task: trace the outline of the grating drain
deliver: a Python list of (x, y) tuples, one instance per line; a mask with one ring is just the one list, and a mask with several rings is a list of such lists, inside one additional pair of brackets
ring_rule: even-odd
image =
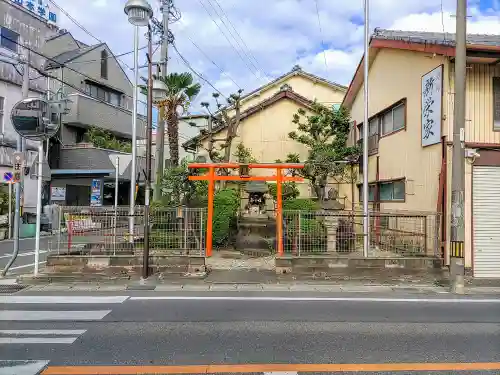
[(13, 284), (11, 285), (0, 285), (0, 294), (10, 294), (18, 292), (26, 288), (28, 286), (24, 285)]

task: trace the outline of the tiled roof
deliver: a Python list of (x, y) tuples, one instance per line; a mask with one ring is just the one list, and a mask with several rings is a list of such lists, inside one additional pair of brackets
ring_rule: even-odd
[[(391, 30), (376, 28), (372, 37), (373, 39), (390, 40), (405, 41), (413, 43), (434, 44), (454, 46), (455, 44), (455, 33), (426, 32)], [(490, 46), (500, 46), (500, 35), (472, 34), (467, 34), (467, 43), (470, 44)]]

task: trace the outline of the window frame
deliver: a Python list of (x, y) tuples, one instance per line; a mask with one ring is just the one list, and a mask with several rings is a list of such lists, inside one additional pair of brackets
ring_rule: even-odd
[[(407, 201), (406, 200), (406, 179), (404, 178), (398, 178), (400, 179), (395, 179), (389, 180), (379, 181), (379, 202), (384, 203), (389, 203), (393, 202), (398, 203)], [(382, 186), (384, 185), (392, 185), (392, 199), (382, 199), (381, 196)], [(402, 183), (403, 189), (403, 198), (399, 199), (395, 199), (394, 196), (394, 184), (396, 183)]]
[[(19, 49), (19, 42), (20, 34), (4, 26), (0, 26), (0, 47), (8, 50), (15, 53), (18, 53)], [(15, 35), (15, 41), (11, 41), (7, 36), (4, 36), (4, 30)], [(13, 46), (14, 46), (14, 49), (10, 48), (8, 45)], [(4, 39), (8, 44), (9, 45), (4, 44)]]
[(108, 79), (108, 63), (109, 55), (106, 49), (103, 49), (101, 52), (100, 71), (101, 69), (101, 78), (106, 79)]
[[(372, 155), (378, 153), (378, 146), (381, 139), (396, 133), (407, 129), (407, 98), (402, 98), (392, 104), (388, 107), (380, 111), (369, 118), (368, 121), (369, 125), (375, 118), (377, 121), (377, 133), (370, 135), (370, 128), (369, 131), (369, 137), (377, 137), (376, 147), (369, 150), (369, 155)], [(394, 110), (403, 106), (403, 127), (394, 130)], [(383, 119), (385, 115), (389, 113), (391, 111), (392, 131), (383, 134)], [(358, 132), (359, 136), (357, 141), (359, 142), (363, 139), (362, 135), (363, 135), (362, 131), (363, 123), (357, 124)]]
[[(373, 188), (373, 193), (374, 195), (373, 200), (369, 199), (369, 203), (375, 202), (378, 203), (402, 203), (406, 202), (406, 178), (396, 178), (398, 179), (382, 180), (378, 181), (369, 183), (369, 195), (372, 188)], [(392, 191), (392, 197), (394, 197), (394, 183), (402, 183), (403, 189), (403, 199), (381, 199), (381, 195), (382, 185), (386, 185), (393, 184)], [(362, 195), (362, 190), (363, 184), (358, 184), (358, 192), (359, 202), (361, 203), (363, 202)], [(378, 200), (375, 195), (377, 192), (378, 189)]]
[(492, 102), (493, 108), (493, 131), (498, 132), (500, 132), (500, 76), (494, 76), (496, 77), (492, 77), (492, 98), (493, 104)]

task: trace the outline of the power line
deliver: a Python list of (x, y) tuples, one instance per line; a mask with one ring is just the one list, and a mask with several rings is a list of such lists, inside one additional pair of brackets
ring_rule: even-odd
[[(219, 19), (226, 28), (229, 33), (238, 46), (241, 50), (246, 56), (251, 65), (252, 65), (258, 73), (260, 70), (253, 62), (251, 58), (241, 45), (233, 34), (231, 30), (226, 23), (223, 18), (218, 12), (213, 5), (210, 0), (206, 0), (215, 13), (219, 18)], [(220, 4), (216, 1), (218, 0), (214, 0), (221, 9)]]
[[(100, 43), (104, 42), (98, 38), (94, 35), (80, 23), (73, 17), (63, 8), (57, 4), (54, 0), (49, 0), (53, 5), (71, 21), (78, 27), (88, 35)], [(120, 62), (126, 66), (129, 70), (134, 70), (124, 62), (121, 59)]]
[[(207, 60), (208, 60), (221, 71), (222, 74), (226, 74), (226, 72), (216, 63), (197, 45), (188, 35), (185, 35), (192, 44), (205, 56)], [(227, 75), (232, 82), (240, 89), (242, 89), (240, 85), (236, 82), (234, 80), (230, 75)]]
[[(215, 2), (222, 13), (228, 21), (232, 28), (235, 32), (248, 52), (249, 56), (254, 60), (257, 65), (260, 65), (254, 54), (253, 54), (251, 50), (245, 42), (225, 11), (220, 4), (218, 0), (212, 0)], [(262, 70), (262, 71), (266, 76), (267, 77), (266, 73)], [(269, 76), (268, 79), (270, 79)]]
[[(49, 57), (25, 45), (23, 45), (17, 41), (7, 37), (8, 36), (2, 36), (2, 38), (10, 41), (23, 48), (24, 48), (30, 52), (35, 54), (49, 61), (54, 62), (59, 65), (61, 64), (52, 58)], [(61, 65), (61, 66), (78, 74), (92, 81), (96, 79), (66, 65)], [(36, 70), (40, 74), (41, 74), (45, 77), (49, 77), (58, 80), (57, 78), (52, 76), (46, 72), (41, 71), (38, 67), (31, 66)], [(59, 81), (76, 90), (87, 95), (87, 94), (79, 88), (65, 82)], [(133, 99), (133, 96), (123, 93), (124, 96)], [(108, 102), (103, 101), (101, 102), (109, 104)], [(141, 101), (138, 101), (144, 104), (148, 104)]]
[(236, 52), (242, 61), (247, 67), (251, 73), (255, 75), (259, 80), (261, 78), (253, 71), (251, 67), (245, 59), (240, 52), (234, 45), (228, 37), (221, 27), (216, 21), (205, 5), (202, 0), (198, 0), (209, 16), (225, 38), (231, 46)]
[(227, 97), (220, 91), (209, 81), (199, 73), (195, 70), (194, 70), (189, 62), (178, 50), (175, 44), (173, 42), (172, 46), (175, 51), (179, 56), (184, 63), (193, 73), (210, 86), (217, 92), (222, 96), (227, 99)]
[[(321, 40), (323, 48), (325, 47), (325, 45), (323, 37), (323, 33), (320, 16), (318, 4), (318, 0), (315, 0), (315, 5), (317, 16), (318, 23), (320, 32)], [(328, 66), (326, 56), (326, 50), (323, 50), (324, 64), (325, 64), (326, 72), (328, 72)]]
[[(134, 50), (123, 53), (117, 55), (113, 54), (107, 57), (106, 59), (118, 58), (121, 57), (129, 55), (135, 52), (134, 51)], [(68, 63), (75, 64), (80, 64), (87, 63), (98, 62), (104, 60), (99, 58), (99, 59), (90, 60), (82, 61), (72, 61)], [(140, 47), (138, 50), (138, 51), (146, 49), (149, 46), (145, 45), (147, 46)]]

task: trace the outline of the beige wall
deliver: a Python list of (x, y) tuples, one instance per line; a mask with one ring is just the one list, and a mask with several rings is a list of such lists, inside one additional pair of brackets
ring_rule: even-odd
[[(406, 202), (393, 202), (381, 203), (381, 209), (423, 211), (436, 211), (438, 188), (438, 179), (441, 163), (441, 145), (437, 144), (423, 148), (421, 144), (421, 77), (425, 74), (441, 64), (445, 66), (445, 87), (448, 67), (444, 58), (420, 53), (387, 49), (383, 49), (379, 52), (370, 69), (369, 78), (369, 111), (370, 117), (406, 97), (406, 129), (380, 138), (379, 143), (378, 154), (369, 157), (369, 182), (375, 181), (377, 157), (379, 158), (379, 180), (406, 178)], [(358, 124), (363, 122), (364, 109), (363, 102), (363, 85), (352, 104), (351, 113), (352, 119)], [(358, 191), (356, 188), (355, 193), (355, 202), (359, 202)], [(350, 197), (350, 191), (342, 192)], [(358, 180), (362, 181), (361, 174)]]
[[(277, 159), (284, 160), (289, 153), (298, 153), (302, 158), (307, 158), (307, 150), (303, 145), (292, 140), (288, 137), (288, 133), (297, 127), (292, 122), (292, 116), (301, 107), (295, 102), (288, 99), (283, 99), (242, 121), (238, 130), (238, 136), (233, 140), (231, 152), (231, 161), (235, 161), (234, 153), (238, 144), (242, 142), (246, 147), (250, 149), (253, 156), (260, 162), (273, 162)], [(253, 170), (252, 175), (274, 175), (276, 171), (270, 170)], [(307, 181), (300, 186), (301, 195), (309, 195), (309, 191)], [(225, 131), (218, 134), (216, 138), (224, 138)], [(206, 139), (202, 143), (204, 148), (208, 148), (208, 143)], [(216, 149), (220, 142), (215, 144)]]
[[(307, 158), (307, 151), (304, 146), (290, 139), (287, 135), (298, 127), (292, 123), (293, 116), (301, 106), (290, 99), (283, 99), (247, 118), (242, 121), (238, 130), (238, 137), (232, 142), (232, 160), (237, 145), (241, 142), (252, 151), (253, 156), (260, 162), (273, 162), (277, 159), (285, 160), (288, 153), (297, 153), (303, 158)], [(281, 86), (285, 84), (290, 85), (293, 91), (311, 100), (316, 100), (328, 106), (342, 102), (345, 92), (337, 90), (327, 84), (313, 81), (300, 75), (294, 75), (271, 87), (263, 89), (259, 95), (251, 97), (242, 103), (242, 111), (252, 107), (278, 93)], [(298, 185), (302, 196), (310, 196), (311, 192), (307, 181)], [(198, 150), (198, 154), (207, 155), (208, 139), (203, 139), (202, 148)], [(273, 170), (253, 171), (254, 175), (275, 175)], [(227, 131), (223, 130), (214, 137), (223, 140)], [(218, 142), (214, 144), (216, 148), (222, 143)]]

